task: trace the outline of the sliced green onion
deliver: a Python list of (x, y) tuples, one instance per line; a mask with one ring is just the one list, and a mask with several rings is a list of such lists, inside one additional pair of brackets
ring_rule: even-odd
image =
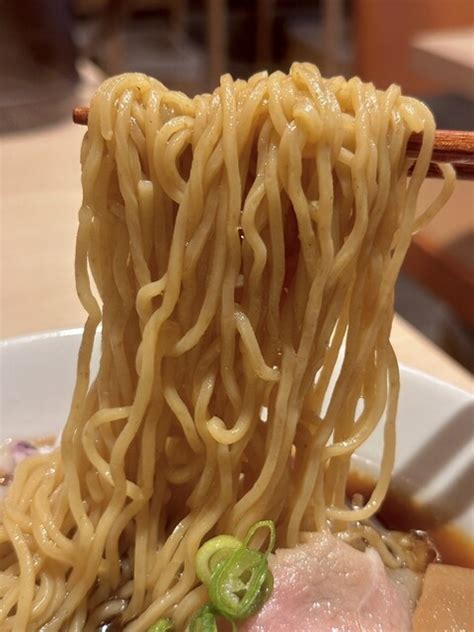
[(241, 542), (235, 537), (228, 535), (220, 535), (209, 540), (203, 545), (199, 549), (196, 556), (196, 573), (198, 577), (204, 584), (208, 585), (211, 579), (212, 574), (219, 564), (229, 557), (234, 551), (242, 546)]
[(242, 546), (231, 555), (225, 562), (218, 566), (211, 578), (208, 589), (210, 601), (218, 612), (224, 617), (235, 620), (245, 619), (255, 613), (269, 596), (273, 583), (266, 556), (258, 551), (252, 550)]
[(269, 530), (269, 540), (266, 551), (264, 553), (267, 557), (273, 550), (275, 545), (276, 537), (276, 531), (274, 522), (271, 520), (266, 520), (264, 521), (260, 521), (254, 524), (249, 530), (244, 540), (243, 545), (248, 547), (256, 532), (260, 529), (265, 528)]
[(189, 628), (189, 632), (218, 632), (217, 624), (214, 612), (212, 607), (210, 604), (206, 604), (200, 608), (200, 609), (193, 618), (190, 623)]
[[(243, 543), (233, 536), (223, 535), (212, 538), (200, 547), (196, 556), (196, 575), (207, 586), (210, 602), (201, 608), (190, 623), (189, 632), (217, 632), (216, 614), (225, 617), (232, 625), (232, 629), (236, 629), (235, 622), (249, 617), (255, 613), (269, 597), (273, 588), (273, 576), (268, 566), (268, 557), (275, 545), (276, 534), (274, 523), (270, 520), (256, 522), (249, 530)], [(253, 549), (249, 546), (255, 535), (261, 528), (269, 531), (268, 543), (264, 551)]]
[(148, 628), (147, 632), (174, 632), (174, 625), (172, 620), (168, 618), (162, 618), (150, 627)]

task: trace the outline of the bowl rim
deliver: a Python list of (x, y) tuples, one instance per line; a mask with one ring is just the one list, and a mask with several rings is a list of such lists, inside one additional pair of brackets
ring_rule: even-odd
[[(70, 328), (54, 329), (17, 335), (0, 339), (0, 352), (4, 349), (19, 345), (28, 344), (53, 339), (68, 337), (81, 336), (84, 330), (83, 326)], [(453, 393), (465, 398), (469, 398), (474, 400), (474, 390), (470, 392), (458, 386), (404, 363), (399, 362), (399, 367), (406, 373), (412, 374), (413, 376), (426, 380), (436, 387), (449, 388)], [(97, 329), (97, 333), (101, 333), (101, 324)]]

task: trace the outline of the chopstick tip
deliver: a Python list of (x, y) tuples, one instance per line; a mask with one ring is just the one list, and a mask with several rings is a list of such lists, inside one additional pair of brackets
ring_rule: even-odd
[(88, 121), (88, 108), (86, 107), (75, 107), (73, 110), (72, 114), (72, 118), (74, 123), (80, 125), (87, 125)]

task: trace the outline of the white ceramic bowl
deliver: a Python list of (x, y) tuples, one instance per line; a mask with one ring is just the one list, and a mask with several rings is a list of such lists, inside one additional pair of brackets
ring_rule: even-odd
[[(468, 393), (412, 369), (401, 367), (401, 392), (399, 404), (396, 466), (394, 475), (413, 490), (415, 497), (446, 510), (456, 525), (473, 537), (474, 521), (473, 469), (474, 443), (474, 397)], [(11, 437), (24, 439), (59, 434), (67, 415), (74, 382), (77, 352), (82, 331), (77, 329), (42, 334), (0, 341), (0, 440)], [(364, 467), (375, 469), (380, 458), (382, 428), (378, 429), (358, 452), (358, 458)]]

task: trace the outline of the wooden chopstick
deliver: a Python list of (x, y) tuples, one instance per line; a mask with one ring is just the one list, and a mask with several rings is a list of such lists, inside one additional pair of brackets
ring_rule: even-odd
[[(447, 162), (453, 164), (456, 170), (458, 179), (474, 180), (474, 132), (469, 131), (437, 130), (435, 136), (435, 141), (433, 150), (432, 159), (428, 172), (428, 177), (437, 178), (442, 177), (441, 171), (436, 163)], [(413, 134), (408, 141), (407, 148), (407, 155), (413, 157), (418, 156), (422, 141), (422, 134)], [(76, 107), (73, 111), (73, 119), (74, 123), (82, 125), (87, 125), (89, 108), (85, 107)]]
[(88, 121), (89, 107), (73, 107), (72, 118), (74, 123), (80, 125), (87, 125)]
[[(437, 130), (435, 134), (435, 140), (432, 158), (432, 162), (446, 162), (459, 164), (464, 163), (474, 164), (474, 132), (468, 131), (442, 130)], [(422, 138), (421, 134), (413, 134), (408, 141), (407, 148), (407, 155), (412, 156), (416, 156), (421, 146)]]

